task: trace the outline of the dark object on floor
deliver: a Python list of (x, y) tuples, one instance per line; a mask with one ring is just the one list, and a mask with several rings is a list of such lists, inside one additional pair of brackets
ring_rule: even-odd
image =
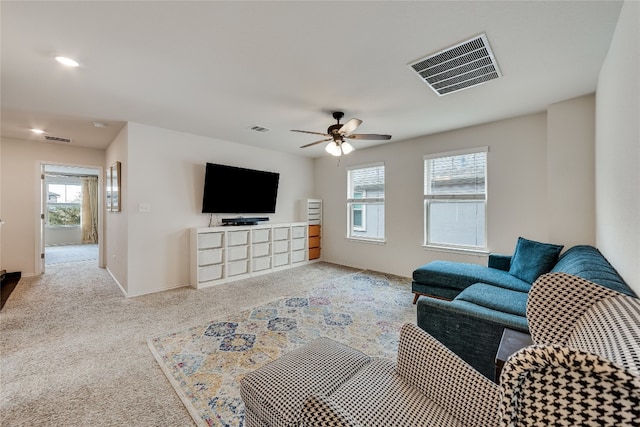
[(10, 295), (13, 291), (17, 285), (21, 277), (21, 272), (6, 273), (6, 270), (2, 270), (1, 275), (1, 294), (0, 309), (2, 309)]

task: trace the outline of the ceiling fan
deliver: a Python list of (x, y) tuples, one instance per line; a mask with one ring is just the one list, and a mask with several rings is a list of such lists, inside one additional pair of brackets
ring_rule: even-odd
[(294, 129), (290, 131), (325, 136), (327, 138), (301, 146), (300, 148), (304, 148), (325, 142), (330, 141), (326, 147), (326, 151), (334, 156), (339, 156), (348, 154), (355, 149), (352, 145), (345, 141), (345, 139), (366, 140), (387, 140), (391, 139), (391, 135), (372, 134), (356, 134), (352, 133), (362, 122), (361, 120), (354, 118), (351, 119), (344, 124), (340, 124), (340, 120), (344, 117), (344, 113), (338, 111), (332, 113), (333, 117), (337, 122), (336, 124), (329, 126), (326, 133), (298, 130)]

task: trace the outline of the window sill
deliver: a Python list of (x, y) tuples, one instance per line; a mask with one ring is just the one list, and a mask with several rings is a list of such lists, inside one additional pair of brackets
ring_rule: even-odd
[(80, 225), (46, 225), (45, 228), (48, 229), (63, 229), (80, 228)]
[(461, 248), (440, 246), (430, 245), (421, 245), (426, 250), (452, 253), (473, 255), (480, 256), (488, 256), (490, 253), (490, 251), (483, 249), (479, 249)]
[(375, 244), (382, 245), (386, 244), (386, 240), (382, 239), (361, 238), (359, 237), (346, 237), (346, 240), (351, 241), (362, 243)]

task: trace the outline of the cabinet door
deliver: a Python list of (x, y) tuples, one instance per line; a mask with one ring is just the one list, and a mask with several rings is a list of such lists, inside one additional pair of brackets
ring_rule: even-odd
[(211, 265), (213, 266), (201, 267), (199, 269), (198, 275), (199, 277), (198, 282), (201, 283), (218, 279), (222, 278), (222, 265)]
[(238, 231), (232, 231), (228, 232), (227, 236), (228, 240), (228, 246), (244, 245), (248, 244), (248, 238), (249, 234), (248, 230), (240, 230)]
[(198, 251), (198, 266), (204, 266), (214, 264), (218, 264), (222, 262), (222, 249), (210, 249)]
[(212, 232), (210, 233), (202, 233), (198, 235), (198, 249), (218, 248), (222, 246), (222, 239), (223, 233), (217, 232)]
[(320, 225), (310, 225), (308, 226), (309, 232), (309, 236), (312, 237), (316, 237), (320, 236)]
[(287, 240), (281, 240), (283, 241), (278, 241), (274, 242), (274, 253), (281, 253), (288, 252), (289, 250), (289, 241)]
[(320, 258), (320, 254), (321, 250), (318, 246), (317, 248), (309, 248), (309, 260), (317, 259)]
[(252, 250), (252, 258), (262, 257), (270, 255), (270, 250), (271, 248), (270, 243), (266, 242), (268, 243), (257, 243), (253, 245)]
[(320, 246), (320, 237), (309, 237), (309, 248), (319, 248)]
[(288, 253), (276, 254), (274, 257), (274, 266), (280, 266), (289, 264), (289, 253), (287, 252)]
[(281, 227), (279, 228), (274, 228), (274, 240), (278, 241), (283, 240), (288, 240), (289, 238), (289, 228), (287, 227)]

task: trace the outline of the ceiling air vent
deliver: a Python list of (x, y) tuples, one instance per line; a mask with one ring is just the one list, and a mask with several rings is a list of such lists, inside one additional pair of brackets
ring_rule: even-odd
[(438, 95), (442, 96), (484, 83), (502, 76), (485, 34), (478, 36), (419, 60), (409, 65)]
[(261, 126), (257, 125), (253, 125), (249, 127), (249, 129), (256, 132), (265, 133), (270, 131), (271, 129)]
[(53, 136), (49, 135), (45, 135), (44, 138), (49, 141), (60, 143), (65, 143), (69, 144), (73, 141), (70, 138)]

